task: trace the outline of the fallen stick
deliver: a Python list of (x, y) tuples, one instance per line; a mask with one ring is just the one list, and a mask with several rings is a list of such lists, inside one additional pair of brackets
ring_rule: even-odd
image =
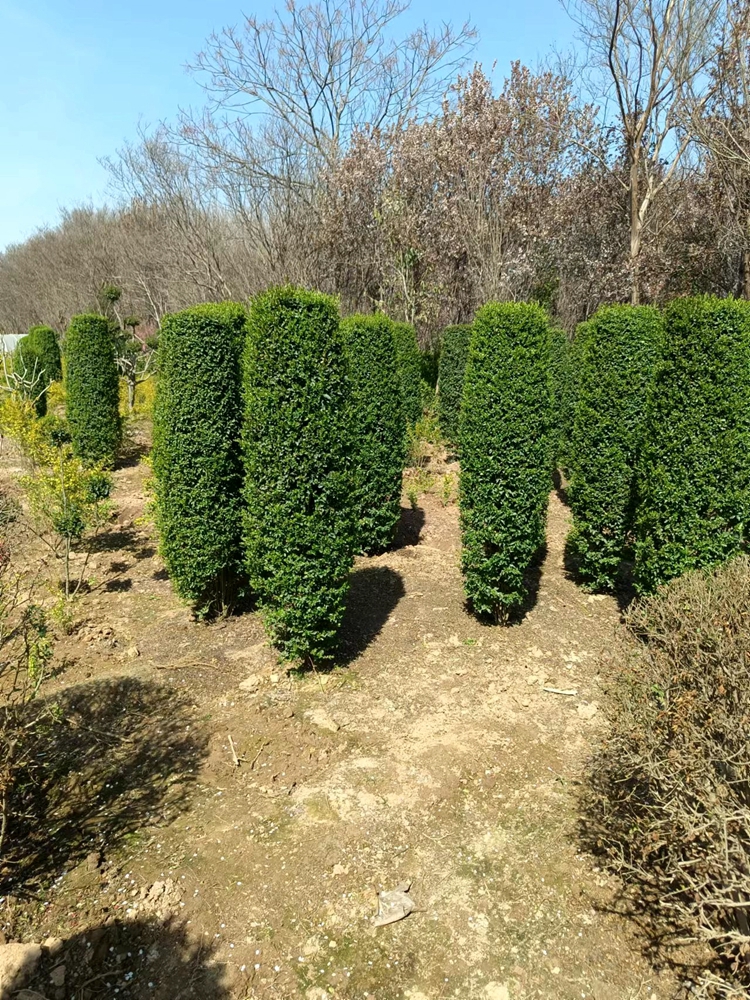
[(240, 767), (240, 760), (237, 755), (234, 743), (231, 734), (228, 734), (229, 742), (233, 761), (236, 767)]
[(578, 693), (576, 689), (559, 689), (545, 686), (543, 689), (544, 692), (558, 695), (567, 696), (577, 696)]

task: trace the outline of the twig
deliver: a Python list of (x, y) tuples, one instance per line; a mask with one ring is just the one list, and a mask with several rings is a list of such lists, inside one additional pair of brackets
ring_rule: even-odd
[(262, 742), (260, 747), (256, 754), (256, 755), (251, 764), (251, 771), (254, 769), (255, 765), (260, 757), (263, 750), (269, 743), (270, 741), (267, 740)]
[(234, 765), (238, 767), (240, 766), (240, 759), (237, 755), (233, 739), (230, 732), (228, 736), (231, 753)]
[(559, 689), (545, 686), (543, 689), (544, 692), (558, 695), (567, 696), (577, 696), (578, 693), (576, 689)]

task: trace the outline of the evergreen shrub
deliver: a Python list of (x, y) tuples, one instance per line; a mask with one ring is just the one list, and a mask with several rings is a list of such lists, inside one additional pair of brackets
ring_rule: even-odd
[(31, 328), (28, 335), (32, 349), (39, 360), (39, 364), (44, 373), (44, 381), (47, 386), (51, 383), (62, 379), (62, 363), (60, 349), (55, 331), (49, 326), (39, 325)]
[(244, 359), (246, 506), (245, 534), (246, 562), (251, 587), (259, 601), (270, 636), (287, 658), (316, 663), (332, 657), (343, 615), (357, 532), (351, 481), (352, 447), (350, 425), (351, 390), (336, 301), (329, 296), (285, 286), (269, 290), (253, 301), (249, 317), (249, 335)]
[(626, 544), (633, 531), (634, 507), (635, 463), (642, 430), (647, 395), (653, 375), (662, 336), (662, 318), (657, 309), (645, 306), (616, 305), (601, 308), (588, 323), (577, 354), (577, 382), (575, 408), (569, 454), (570, 481), (569, 496), (573, 517), (573, 529), (569, 541), (570, 552), (576, 557), (581, 578), (594, 589), (610, 589), (614, 587)]
[(550, 331), (550, 362), (551, 384), (553, 400), (553, 427), (552, 431), (553, 465), (555, 470), (562, 461), (565, 451), (565, 408), (568, 399), (569, 363), (569, 345), (567, 336), (564, 330), (552, 327)]
[(527, 594), (525, 576), (544, 541), (548, 497), (551, 486), (551, 423), (552, 409), (549, 332), (546, 314), (540, 306), (514, 303), (491, 303), (482, 308), (475, 317), (464, 381), (460, 436), (461, 458), (460, 503), (463, 540), (462, 564), (466, 596), (477, 613), (503, 619), (522, 605)]
[(407, 426), (413, 426), (422, 416), (422, 364), (414, 327), (408, 323), (394, 322), (392, 326), (395, 345), (399, 379)]
[(237, 303), (206, 304), (164, 317), (159, 344), (160, 370), (154, 406), (154, 436), (153, 459), (157, 521), (164, 560), (177, 593), (201, 614), (212, 614), (231, 605), (242, 589), (242, 461), (241, 448), (242, 410), (240, 364), (247, 319), (245, 308)]
[(719, 564), (740, 550), (747, 543), (750, 509), (750, 308), (746, 302), (701, 297), (675, 300), (666, 308), (664, 344), (647, 403), (643, 439), (637, 474), (638, 506), (636, 521), (636, 585), (641, 592), (651, 592), (662, 583), (691, 569)]
[(471, 331), (471, 325), (454, 325), (446, 328), (443, 333), (440, 360), (438, 390), (438, 413), (441, 431), (448, 442), (453, 445), (458, 444), (459, 432), (459, 423), (464, 376), (468, 354)]
[(392, 323), (383, 315), (355, 315), (344, 320), (341, 327), (349, 369), (352, 398), (351, 425), (354, 439), (352, 500), (359, 527), (359, 544), (363, 552), (381, 552), (393, 542), (400, 517), (403, 467), (405, 458), (403, 408), (398, 377)]
[(119, 384), (113, 336), (109, 320), (100, 314), (84, 314), (72, 317), (66, 336), (66, 406), (74, 453), (86, 462), (112, 465), (121, 442), (121, 424), (119, 410)]

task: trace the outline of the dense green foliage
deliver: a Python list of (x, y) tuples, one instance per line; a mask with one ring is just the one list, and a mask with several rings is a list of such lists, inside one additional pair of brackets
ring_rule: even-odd
[(552, 431), (553, 467), (556, 468), (563, 460), (566, 448), (565, 428), (566, 418), (565, 408), (568, 404), (569, 395), (570, 361), (569, 341), (564, 330), (552, 327), (549, 332), (550, 338), (550, 363), (551, 385), (553, 404), (553, 427)]
[(636, 583), (641, 592), (651, 592), (660, 584), (690, 569), (717, 564), (737, 552), (746, 541), (750, 516), (750, 307), (744, 302), (706, 297), (676, 300), (665, 311), (665, 341), (647, 403), (643, 444), (638, 465), (638, 494), (636, 564)]
[(395, 345), (399, 379), (404, 407), (404, 413), (408, 427), (412, 426), (418, 421), (422, 414), (422, 364), (414, 327), (406, 323), (393, 323), (393, 332)]
[(465, 370), (468, 356), (471, 325), (453, 325), (443, 331), (439, 371), (438, 412), (440, 427), (443, 435), (450, 444), (457, 445), (459, 436), (459, 422)]
[(400, 502), (404, 461), (404, 421), (391, 320), (382, 315), (357, 315), (344, 320), (341, 327), (349, 368), (352, 398), (351, 424), (354, 438), (352, 503), (358, 518), (360, 548), (366, 552), (380, 552), (393, 542), (400, 516)]
[(548, 323), (544, 310), (535, 305), (490, 303), (478, 312), (474, 323), (464, 381), (460, 436), (461, 458), (460, 504), (463, 539), (462, 566), (465, 578), (465, 592), (476, 612), (501, 618), (522, 604), (526, 595), (525, 575), (544, 540), (548, 496), (551, 485), (551, 428), (552, 404)]
[(242, 413), (240, 365), (247, 320), (245, 309), (236, 303), (207, 304), (164, 317), (159, 345), (160, 371), (155, 401), (153, 464), (155, 479), (156, 515), (161, 541), (161, 551), (177, 593), (202, 614), (219, 611), (233, 602), (242, 586), (242, 464), (241, 447)]
[(425, 348), (420, 351), (421, 373), (421, 377), (424, 384), (431, 390), (435, 390), (438, 380), (441, 349), (441, 345), (437, 345)]
[(32, 349), (39, 360), (39, 365), (44, 374), (45, 385), (62, 379), (62, 364), (60, 348), (55, 332), (50, 326), (34, 326), (29, 330), (28, 339)]
[(576, 397), (569, 453), (570, 482), (569, 495), (573, 516), (573, 529), (569, 542), (583, 580), (595, 589), (611, 589), (615, 584), (626, 542), (633, 529), (634, 508), (635, 462), (642, 429), (647, 393), (652, 380), (662, 336), (661, 314), (655, 308), (617, 305), (601, 308), (588, 323), (576, 357)]
[(252, 589), (258, 597), (270, 635), (287, 657), (315, 662), (332, 656), (344, 612), (349, 573), (356, 545), (356, 520), (351, 501), (352, 442), (349, 421), (351, 398), (346, 359), (335, 299), (320, 294), (287, 287), (270, 290), (253, 301), (249, 318), (249, 336), (244, 360), (246, 501), (245, 545), (248, 573)]
[(119, 412), (119, 384), (111, 326), (106, 317), (98, 314), (85, 314), (72, 317), (66, 336), (66, 406), (74, 453), (87, 462), (112, 464), (121, 442), (121, 424)]

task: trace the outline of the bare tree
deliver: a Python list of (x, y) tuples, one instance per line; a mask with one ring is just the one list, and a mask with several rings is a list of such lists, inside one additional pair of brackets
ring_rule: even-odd
[[(630, 228), (629, 259), (632, 303), (637, 304), (641, 297), (640, 266), (644, 235), (655, 202), (676, 176), (692, 137), (680, 129), (683, 107), (701, 79), (717, 46), (717, 29), (727, 0), (562, 0), (565, 7), (577, 23), (588, 52), (589, 66), (601, 97), (613, 99), (615, 109), (614, 124), (627, 168), (621, 182), (627, 193)], [(709, 95), (707, 90), (700, 98), (704, 104)]]
[(723, 190), (732, 221), (731, 236), (738, 246), (740, 264), (738, 270), (737, 292), (750, 300), (750, 6), (747, 0), (729, 0), (723, 25), (721, 43), (709, 68), (712, 85), (707, 101), (695, 94), (690, 105), (686, 128), (703, 148), (707, 156), (707, 168), (718, 180)]
[(276, 10), (274, 20), (263, 22), (248, 16), (240, 29), (230, 27), (212, 36), (191, 67), (209, 95), (209, 106), (199, 119), (183, 114), (181, 135), (190, 142), (221, 155), (233, 169), (282, 184), (313, 185), (321, 168), (333, 166), (355, 130), (368, 126), (375, 129), (399, 125), (432, 109), (476, 36), (468, 21), (457, 31), (447, 24), (434, 33), (425, 25), (398, 39), (390, 31), (410, 6), (409, 0), (314, 0), (304, 5), (288, 0), (283, 11)]

